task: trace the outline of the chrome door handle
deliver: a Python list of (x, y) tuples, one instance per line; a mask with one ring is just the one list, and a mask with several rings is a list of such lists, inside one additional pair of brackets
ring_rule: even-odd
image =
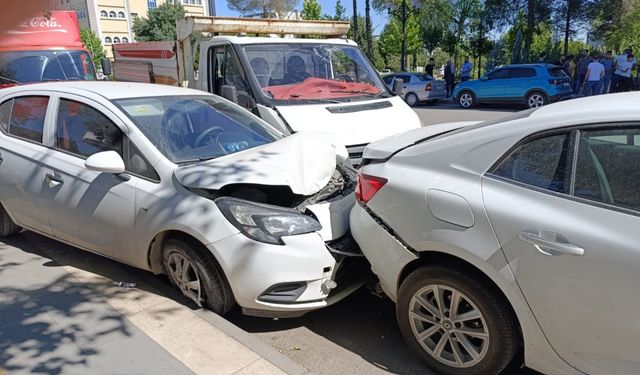
[(541, 237), (537, 233), (521, 232), (518, 237), (523, 241), (533, 245), (541, 252), (546, 255), (558, 255), (563, 254), (577, 256), (584, 255), (584, 249), (574, 244), (568, 243), (563, 243), (546, 239)]
[(54, 188), (63, 184), (64, 180), (60, 177), (53, 173), (48, 173), (46, 174), (46, 178), (48, 181), (48, 185), (50, 188)]

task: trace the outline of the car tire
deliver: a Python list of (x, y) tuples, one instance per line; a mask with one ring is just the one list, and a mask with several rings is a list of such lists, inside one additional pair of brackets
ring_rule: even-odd
[(459, 106), (465, 109), (473, 108), (476, 104), (476, 99), (474, 94), (470, 91), (463, 91), (458, 95), (459, 96), (455, 99)]
[(414, 107), (418, 105), (419, 104), (419, 100), (417, 95), (413, 93), (407, 93), (405, 97), (405, 101), (410, 107)]
[[(505, 300), (495, 292), (492, 286), (471, 274), (443, 266), (428, 266), (416, 270), (407, 277), (399, 289), (396, 310), (400, 330), (409, 347), (421, 357), (432, 370), (439, 374), (461, 375), (474, 374), (498, 374), (512, 361), (519, 347), (519, 331), (512, 314)], [(451, 303), (454, 299), (454, 293), (458, 296), (456, 314), (451, 313)], [(464, 313), (466, 319), (475, 314), (478, 318), (459, 321), (454, 316), (461, 317)], [(442, 310), (435, 299), (436, 291), (441, 296)], [(472, 335), (465, 333), (463, 329), (473, 330)], [(434, 312), (429, 312), (423, 303), (428, 305)], [(419, 340), (421, 334), (426, 336)]]
[(0, 237), (5, 237), (10, 236), (16, 234), (20, 232), (22, 228), (16, 224), (11, 218), (5, 208), (0, 203)]
[(526, 98), (525, 104), (528, 108), (532, 109), (541, 107), (547, 104), (547, 99), (545, 94), (541, 92), (537, 91), (536, 91), (529, 93)]
[[(213, 257), (208, 257), (197, 250), (200, 245), (192, 241), (185, 241), (178, 239), (168, 239), (164, 245), (163, 258), (163, 265), (172, 285), (182, 292), (186, 297), (194, 301), (200, 306), (204, 306), (220, 315), (227, 313), (234, 305), (234, 298), (230, 287), (222, 270)], [(187, 273), (186, 277), (182, 276), (185, 269)]]

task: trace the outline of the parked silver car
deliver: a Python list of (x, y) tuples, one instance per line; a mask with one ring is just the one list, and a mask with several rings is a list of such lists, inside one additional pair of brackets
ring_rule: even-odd
[(518, 113), (499, 121), (483, 123), (456, 123), (431, 126), (370, 144), (365, 150), (356, 190), (358, 203), (351, 212), (351, 230), (380, 281), (383, 291), (397, 303), (397, 318), (405, 341), (439, 374), (495, 374), (504, 369), (521, 346), (524, 350), (524, 362), (528, 367), (547, 374), (639, 374), (638, 338), (640, 334), (640, 248), (637, 243), (640, 220), (640, 93), (626, 93), (580, 99)]
[(360, 286), (356, 273), (358, 258), (348, 231), (349, 213), (354, 201), (355, 174), (349, 171), (345, 146), (334, 146), (320, 135), (309, 135), (301, 132), (285, 137), (264, 121), (225, 99), (199, 91), (162, 85), (115, 82), (57, 82), (29, 85), (0, 90), (0, 237), (18, 233), (21, 227), (157, 274), (166, 273), (174, 286), (194, 302), (223, 315), (237, 303), (247, 315), (296, 315), (332, 304)]
[(420, 73), (393, 73), (382, 78), (390, 89), (393, 89), (393, 81), (396, 77), (404, 82), (403, 85), (402, 96), (408, 105), (415, 106), (422, 102), (435, 103), (438, 99), (443, 99), (447, 97), (446, 86), (445, 82), (441, 80), (437, 80), (428, 74)]

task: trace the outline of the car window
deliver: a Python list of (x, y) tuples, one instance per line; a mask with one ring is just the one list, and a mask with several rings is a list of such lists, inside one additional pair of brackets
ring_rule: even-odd
[(622, 128), (581, 131), (577, 157), (574, 190), (575, 196), (636, 210), (640, 210), (640, 162), (640, 145), (635, 143), (635, 139), (640, 133), (640, 127)]
[(571, 162), (569, 155), (570, 136), (566, 133), (531, 140), (516, 147), (493, 169), (492, 174), (511, 180), (556, 192), (568, 193), (569, 187), (567, 181), (570, 177), (568, 173)]
[(491, 72), (487, 75), (489, 79), (493, 80), (496, 79), (504, 79), (509, 77), (509, 69), (499, 69), (492, 72)]
[(49, 98), (45, 96), (26, 96), (11, 99), (3, 103), (0, 107), (0, 127), (3, 131), (16, 137), (40, 143), (42, 143), (45, 116)]
[(387, 84), (391, 84), (393, 80), (396, 77), (392, 76), (387, 76), (383, 78), (383, 81)]
[(408, 75), (399, 75), (396, 77), (400, 79), (404, 82), (402, 83), (410, 83), (411, 79), (412, 78)]
[(553, 68), (549, 68), (548, 71), (551, 77), (558, 78), (563, 78), (567, 77), (565, 71), (560, 67), (555, 67)]
[(123, 135), (121, 130), (109, 119), (104, 114), (90, 106), (80, 102), (65, 99), (61, 99), (58, 111), (56, 130), (56, 147), (60, 149), (82, 157), (88, 157), (99, 152), (112, 150), (118, 152), (122, 156), (122, 147)]
[(510, 78), (526, 78), (535, 77), (536, 73), (534, 69), (530, 68), (513, 68), (515, 69), (511, 69), (511, 73)]
[(125, 144), (126, 156), (124, 159), (125, 163), (125, 169), (133, 174), (155, 181), (161, 181), (157, 173), (139, 149), (134, 145), (132, 141), (126, 138)]

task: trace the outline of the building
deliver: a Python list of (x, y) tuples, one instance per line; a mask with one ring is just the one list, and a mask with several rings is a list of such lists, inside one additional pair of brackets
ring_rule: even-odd
[(135, 36), (132, 31), (133, 23), (136, 18), (147, 18), (149, 9), (155, 8), (168, 1), (173, 1), (182, 3), (188, 15), (206, 15), (215, 14), (215, 9), (210, 10), (210, 1), (206, 0), (52, 0), (53, 9), (66, 10), (75, 10), (78, 15), (80, 27), (89, 28), (97, 34), (102, 42), (108, 57), (112, 57), (112, 50), (111, 45), (115, 43), (126, 43), (135, 41)]

